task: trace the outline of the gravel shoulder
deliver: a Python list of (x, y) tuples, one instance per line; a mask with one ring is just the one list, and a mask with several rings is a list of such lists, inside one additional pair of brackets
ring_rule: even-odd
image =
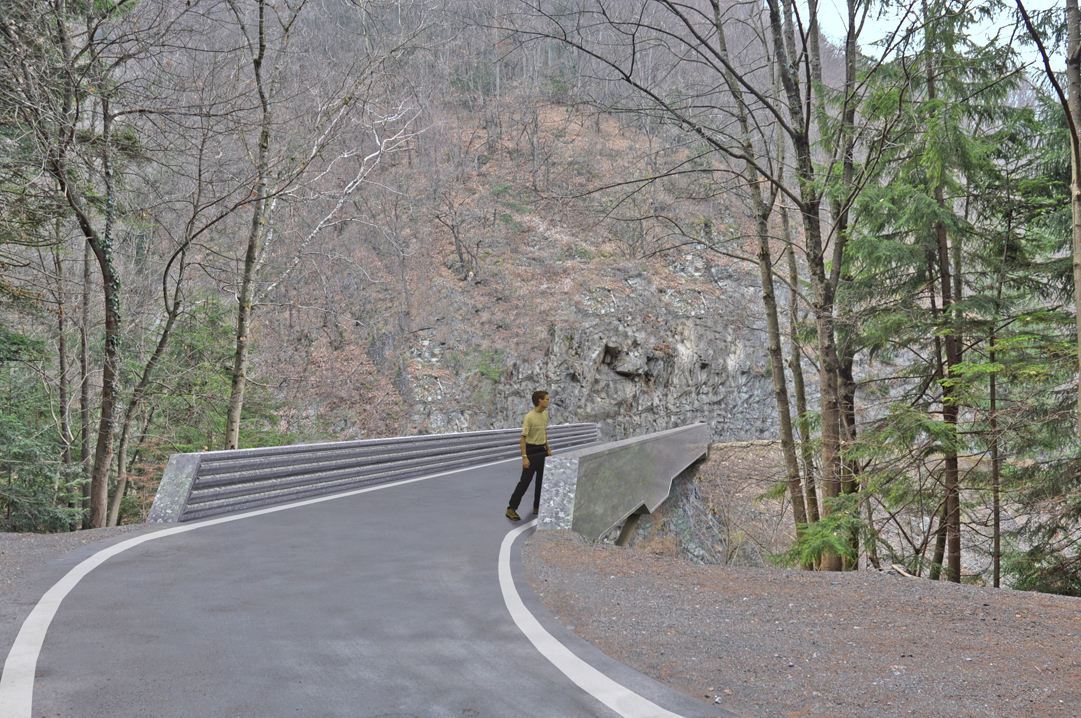
[(145, 531), (149, 527), (143, 523), (122, 526), (54, 534), (12, 533), (0, 532), (0, 601), (12, 592), (16, 586), (52, 561), (79, 547), (131, 533)]
[(675, 689), (751, 718), (884, 718), (892, 716), (1007, 717), (1081, 716), (1081, 599), (916, 579), (872, 570), (840, 574), (778, 569), (695, 564), (678, 558), (590, 542), (570, 532), (536, 532), (526, 540), (522, 553), (526, 577), (541, 601), (556, 618), (606, 654)]

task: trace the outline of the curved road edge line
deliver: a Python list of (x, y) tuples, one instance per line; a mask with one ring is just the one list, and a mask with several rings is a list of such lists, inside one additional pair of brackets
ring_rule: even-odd
[(172, 527), (126, 540), (99, 551), (74, 567), (42, 596), (24, 622), (9, 652), (0, 675), (0, 715), (4, 718), (32, 718), (32, 703), (37, 661), (48, 629), (63, 600), (84, 577), (110, 558), (145, 542), (206, 527), (361, 494), (493, 465), (514, 460), (509, 459), (451, 471), (443, 472), (301, 501)]
[(515, 623), (541, 654), (574, 683), (624, 718), (683, 718), (661, 707), (613, 680), (577, 656), (547, 631), (526, 607), (515, 587), (510, 567), (511, 548), (518, 536), (538, 523), (536, 518), (522, 526), (511, 530), (504, 538), (500, 549), (498, 571), (500, 585), (506, 605)]

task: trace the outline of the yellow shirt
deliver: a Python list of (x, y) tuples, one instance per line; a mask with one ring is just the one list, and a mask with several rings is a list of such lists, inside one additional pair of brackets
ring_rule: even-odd
[(537, 411), (532, 410), (527, 413), (523, 423), (522, 435), (525, 439), (527, 444), (536, 444), (540, 445), (546, 443), (546, 428), (548, 421), (548, 415), (546, 411), (538, 413)]

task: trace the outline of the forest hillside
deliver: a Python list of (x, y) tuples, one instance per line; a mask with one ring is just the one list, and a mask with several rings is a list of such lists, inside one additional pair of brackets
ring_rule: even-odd
[[(1054, 69), (1080, 35), (1078, 13), (940, 0), (900, 13), (891, 29), (858, 20), (878, 12), (861, 0), (849, 0), (841, 20), (785, 0), (760, 3), (501, 0), (493, 3), (323, 0), (111, 0), (91, 3), (51, 1), (0, 8), (0, 528), (9, 531), (62, 531), (144, 520), (167, 456), (177, 452), (517, 426), (535, 388), (551, 392), (553, 422), (591, 421), (610, 440), (702, 420), (716, 442), (776, 440), (782, 469), (764, 488), (763, 504), (783, 511), (794, 541), (775, 563), (835, 571), (896, 563), (917, 576), (1081, 594), (1077, 321), (1073, 257), (1081, 253), (1081, 159), (1080, 77)], [(998, 34), (975, 29), (991, 17)]]

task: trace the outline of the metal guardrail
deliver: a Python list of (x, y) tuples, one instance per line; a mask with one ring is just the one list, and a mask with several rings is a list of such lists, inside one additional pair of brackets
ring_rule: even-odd
[[(281, 503), (518, 457), (520, 453), (520, 429), (498, 430), (260, 448), (253, 449), (176, 454), (170, 457), (148, 518), (147, 523), (175, 523)], [(596, 423), (551, 426), (547, 431), (552, 450), (562, 452), (599, 442)]]
[(624, 529), (617, 543), (625, 545), (640, 515), (654, 511), (669, 495), (673, 479), (688, 467), (708, 453), (709, 433), (707, 425), (701, 423), (638, 437), (582, 448), (546, 459), (538, 529), (572, 530), (595, 541), (624, 522)]

